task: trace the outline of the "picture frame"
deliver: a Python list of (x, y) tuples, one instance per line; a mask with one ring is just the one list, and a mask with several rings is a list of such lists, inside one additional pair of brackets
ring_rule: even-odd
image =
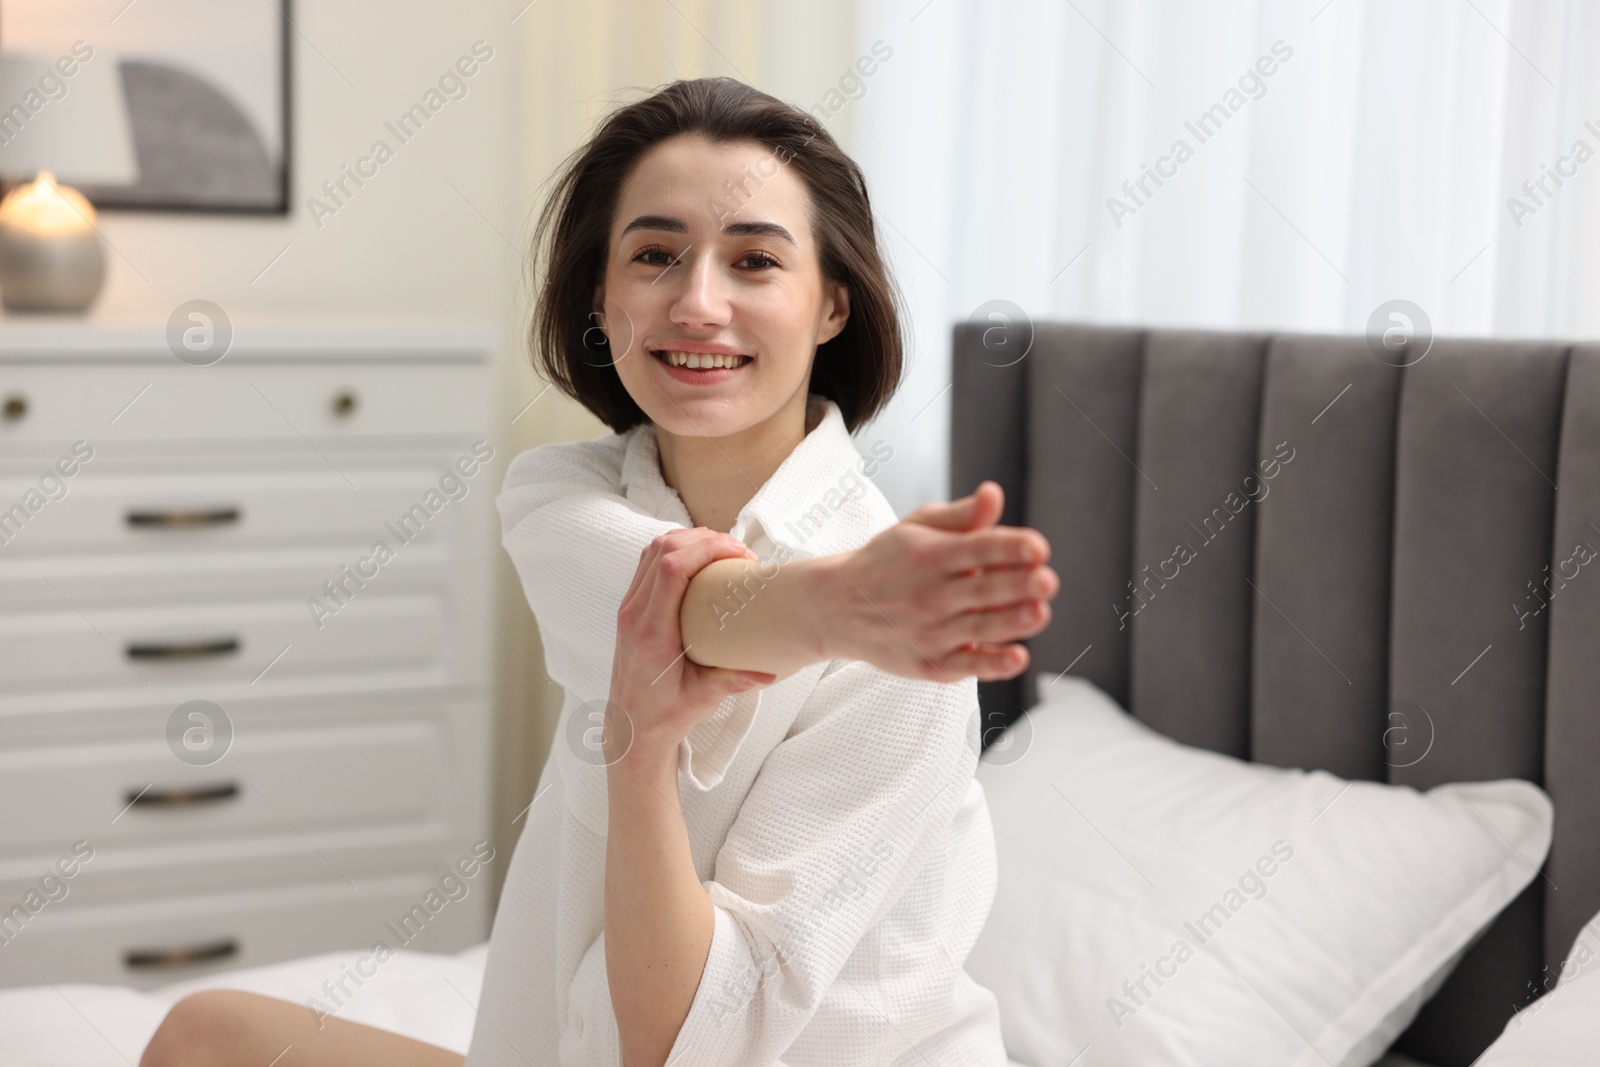
[(53, 54), (81, 42), (119, 65), (140, 174), (128, 185), (79, 185), (79, 190), (99, 210), (268, 215), (286, 215), (290, 212), (292, 160), (292, 19), (289, 0), (0, 0), (0, 49)]

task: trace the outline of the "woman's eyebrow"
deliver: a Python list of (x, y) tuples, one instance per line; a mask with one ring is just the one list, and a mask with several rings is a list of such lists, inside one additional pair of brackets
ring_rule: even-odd
[(776, 223), (762, 221), (733, 222), (723, 227), (723, 234), (743, 236), (769, 236), (786, 241), (792, 245), (797, 244), (787, 229)]
[[(724, 234), (736, 236), (768, 236), (786, 241), (792, 245), (797, 244), (790, 232), (777, 223), (761, 221), (732, 222), (722, 228)], [(636, 229), (647, 229), (678, 233), (687, 233), (687, 226), (683, 220), (662, 215), (641, 215), (629, 222), (622, 231), (623, 236)]]

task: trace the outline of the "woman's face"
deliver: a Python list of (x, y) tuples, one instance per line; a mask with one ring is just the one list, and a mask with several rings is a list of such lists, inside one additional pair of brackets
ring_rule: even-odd
[(841, 331), (849, 311), (847, 290), (824, 279), (809, 216), (810, 196), (804, 181), (761, 143), (744, 141), (718, 145), (699, 135), (679, 135), (660, 143), (643, 155), (621, 189), (604, 276), (596, 290), (595, 305), (622, 385), (659, 429), (678, 436), (723, 437), (762, 424), (782, 412), (797, 410), (802, 421), (815, 348)]

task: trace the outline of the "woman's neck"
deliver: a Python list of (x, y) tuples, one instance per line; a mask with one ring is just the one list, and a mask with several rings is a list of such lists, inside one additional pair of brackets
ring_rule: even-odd
[(655, 428), (662, 475), (666, 484), (676, 490), (695, 525), (727, 533), (746, 504), (820, 420), (822, 405), (808, 411), (807, 394), (803, 391), (770, 418), (741, 432), (718, 438), (674, 435)]

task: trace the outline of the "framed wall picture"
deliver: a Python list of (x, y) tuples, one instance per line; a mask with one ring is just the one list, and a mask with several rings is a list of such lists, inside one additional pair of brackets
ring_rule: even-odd
[(271, 214), (289, 211), (290, 140), (290, 0), (0, 0), (0, 49), (55, 55), (82, 41), (94, 54), (88, 62), (107, 62), (119, 65), (139, 169), (138, 180), (126, 185), (78, 186), (97, 208)]

